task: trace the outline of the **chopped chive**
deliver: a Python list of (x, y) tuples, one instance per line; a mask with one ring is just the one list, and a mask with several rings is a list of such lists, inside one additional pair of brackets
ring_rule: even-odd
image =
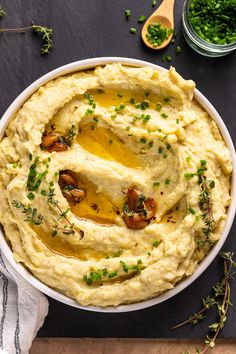
[(125, 16), (128, 21), (131, 16), (131, 10), (130, 9), (126, 9), (125, 12)]
[(189, 207), (188, 210), (191, 214), (195, 215), (196, 213), (196, 212), (193, 208)]
[(164, 118), (168, 118), (168, 115), (165, 113), (161, 113), (161, 116)]
[(167, 178), (165, 180), (165, 184), (168, 185), (169, 185), (171, 181), (169, 180), (171, 179)]
[(34, 193), (30, 192), (31, 193), (28, 193), (27, 197), (29, 200), (33, 200), (35, 197)]
[(157, 0), (152, 0), (152, 5), (154, 8), (155, 4), (156, 6)]
[(178, 45), (175, 49), (176, 54), (180, 54), (182, 51), (181, 47), (179, 46)]
[(187, 158), (186, 156), (186, 160), (189, 164), (190, 163), (192, 159), (191, 158), (189, 155)]
[(145, 144), (147, 142), (146, 138), (142, 137), (141, 139), (140, 137), (140, 143)]
[(130, 29), (130, 33), (135, 34), (136, 34), (137, 31), (136, 28), (132, 27)]
[(156, 187), (160, 186), (160, 181), (155, 181), (153, 184), (154, 187)]
[(133, 104), (137, 103), (136, 102), (135, 98), (133, 97), (130, 98), (130, 103)]
[(143, 23), (146, 19), (146, 16), (145, 15), (141, 15), (138, 20), (139, 23)]

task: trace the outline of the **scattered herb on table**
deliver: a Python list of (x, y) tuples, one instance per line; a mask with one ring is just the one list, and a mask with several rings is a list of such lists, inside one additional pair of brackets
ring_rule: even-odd
[(162, 58), (162, 62), (167, 62), (165, 61), (170, 62), (172, 61), (172, 59), (171, 55), (163, 55)]
[(131, 10), (130, 9), (126, 9), (125, 12), (125, 16), (127, 20), (129, 20), (131, 16)]
[(231, 304), (231, 282), (234, 278), (236, 265), (236, 261), (233, 259), (234, 255), (234, 252), (223, 252), (219, 254), (224, 260), (224, 275), (221, 281), (217, 283), (212, 287), (213, 293), (208, 296), (202, 300), (202, 308), (197, 312), (193, 314), (187, 319), (179, 324), (172, 327), (172, 329), (176, 329), (186, 324), (196, 325), (198, 323), (206, 317), (205, 313), (211, 308), (214, 307), (216, 310), (218, 317), (218, 322), (215, 322), (209, 325), (210, 332), (213, 333), (207, 335), (204, 342), (205, 342), (206, 346), (201, 350), (197, 347), (195, 353), (202, 354), (206, 353), (210, 349), (216, 346), (216, 340), (221, 330), (224, 326), (226, 322), (227, 318), (227, 313)]
[(36, 33), (40, 35), (41, 35), (43, 43), (41, 47), (41, 54), (49, 54), (53, 46), (53, 42), (52, 38), (53, 34), (53, 29), (48, 27), (46, 27), (32, 23), (31, 26), (18, 28), (0, 28), (0, 33), (9, 32), (15, 32), (24, 33), (27, 31), (31, 30)]
[(197, 35), (206, 41), (215, 44), (222, 45), (231, 43), (236, 41), (236, 5), (235, 0), (191, 0), (189, 7), (189, 19), (191, 24)]
[(176, 54), (180, 54), (182, 52), (182, 48), (179, 46), (178, 45), (175, 49)]
[(163, 27), (160, 23), (156, 23), (154, 24), (150, 24), (147, 29), (146, 39), (155, 47), (157, 47), (161, 45), (164, 41), (168, 39), (170, 35), (174, 32), (173, 29)]
[(141, 15), (138, 20), (139, 23), (143, 23), (146, 19), (146, 16), (145, 15)]
[(157, 0), (152, 0), (152, 4), (153, 8), (157, 3)]
[(135, 34), (136, 34), (137, 31), (136, 28), (132, 27), (130, 29), (130, 33)]
[(0, 6), (0, 19), (4, 17), (6, 14), (6, 13), (2, 6)]

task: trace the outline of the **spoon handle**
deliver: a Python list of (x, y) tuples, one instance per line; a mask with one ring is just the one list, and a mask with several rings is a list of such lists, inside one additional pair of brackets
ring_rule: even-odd
[(168, 17), (173, 23), (173, 18), (174, 6), (175, 0), (163, 0), (161, 4), (156, 11), (159, 14), (157, 15), (162, 15)]

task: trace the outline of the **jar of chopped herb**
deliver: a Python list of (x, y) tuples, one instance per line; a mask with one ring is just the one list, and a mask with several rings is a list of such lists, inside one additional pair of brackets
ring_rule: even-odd
[(226, 55), (236, 49), (236, 0), (186, 0), (183, 7), (182, 19), (183, 21), (183, 33), (187, 42), (194, 50), (203, 55), (211, 57), (217, 57)]

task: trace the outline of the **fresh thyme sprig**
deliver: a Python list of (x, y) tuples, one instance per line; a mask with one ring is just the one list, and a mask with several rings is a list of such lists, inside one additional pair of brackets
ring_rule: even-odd
[(74, 138), (75, 137), (77, 133), (77, 129), (76, 129), (75, 125), (72, 125), (68, 130), (67, 134), (63, 136), (62, 135), (62, 140), (66, 145), (71, 146), (73, 142)]
[(235, 252), (223, 252), (219, 254), (224, 260), (224, 275), (221, 281), (217, 283), (212, 287), (213, 291), (213, 296), (210, 295), (204, 299), (202, 301), (203, 306), (200, 311), (192, 315), (187, 319), (179, 324), (172, 327), (172, 329), (176, 329), (186, 324), (190, 324), (194, 325), (205, 318), (205, 312), (214, 306), (216, 308), (219, 319), (218, 322), (212, 323), (209, 327), (210, 331), (214, 334), (210, 335), (207, 335), (204, 342), (207, 345), (201, 350), (197, 347), (195, 353), (202, 354), (206, 353), (207, 350), (214, 347), (219, 333), (224, 326), (227, 319), (227, 314), (230, 304), (231, 306), (230, 297), (230, 282), (236, 272), (234, 269), (236, 268), (236, 262), (233, 258)]
[(199, 195), (199, 206), (202, 213), (201, 216), (203, 220), (205, 225), (202, 229), (202, 232), (205, 238), (198, 240), (198, 246), (204, 246), (207, 242), (211, 247), (214, 242), (210, 239), (210, 235), (213, 230), (216, 223), (213, 217), (212, 209), (211, 196), (211, 191), (215, 186), (215, 182), (212, 180), (208, 180), (204, 174), (207, 169), (207, 160), (200, 160), (200, 166), (195, 173), (188, 172), (184, 174), (185, 178), (189, 179), (195, 176), (199, 177), (198, 178), (198, 184), (200, 185), (201, 191)]
[(213, 189), (215, 186), (215, 182), (212, 180), (207, 180), (205, 175), (204, 174), (204, 173), (207, 169), (207, 163), (204, 159), (200, 161), (201, 165), (200, 167), (197, 171), (198, 178), (198, 182), (201, 188), (201, 192), (199, 196), (199, 206), (202, 212), (202, 218), (204, 222), (205, 226), (202, 230), (205, 237), (204, 240), (199, 241), (199, 245), (202, 244), (209, 243), (207, 244), (212, 245), (212, 241), (210, 239), (210, 235), (213, 230), (215, 223), (213, 216), (211, 202), (211, 194), (210, 189)]
[(48, 27), (46, 27), (39, 25), (32, 24), (32, 26), (31, 26), (34, 32), (39, 34), (42, 36), (43, 44), (41, 48), (41, 54), (49, 54), (53, 46), (52, 35), (53, 37), (53, 29)]
[(33, 223), (34, 225), (38, 225), (42, 224), (43, 220), (43, 216), (37, 212), (37, 208), (33, 208), (29, 205), (27, 206), (21, 202), (16, 200), (13, 200), (12, 204), (15, 208), (20, 209), (21, 209), (22, 213), (26, 215), (26, 217), (24, 220), (24, 221)]
[(0, 19), (4, 17), (6, 14), (6, 13), (2, 6), (0, 6)]
[(51, 28), (35, 24), (32, 22), (31, 26), (15, 28), (0, 28), (0, 33), (9, 32), (15, 32), (24, 33), (31, 30), (36, 33), (40, 35), (41, 35), (43, 43), (41, 47), (41, 54), (49, 54), (53, 46), (53, 39), (52, 41), (53, 33), (53, 29)]

